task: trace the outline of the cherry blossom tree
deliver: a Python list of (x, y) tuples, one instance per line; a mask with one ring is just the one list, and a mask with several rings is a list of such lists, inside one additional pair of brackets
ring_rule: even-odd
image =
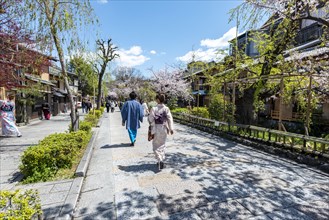
[(263, 19), (263, 18), (268, 16), (277, 15), (276, 18), (280, 17), (288, 19), (293, 21), (310, 20), (318, 22), (329, 28), (329, 22), (324, 15), (328, 15), (328, 10), (329, 2), (322, 0), (245, 0), (244, 3), (234, 10), (235, 13), (240, 12), (240, 18), (244, 20), (249, 25), (253, 26)]
[(124, 100), (128, 98), (129, 98), (129, 93), (133, 91), (135, 91), (138, 95), (140, 88), (144, 87), (143, 86), (145, 81), (145, 77), (143, 76), (139, 70), (131, 67), (117, 67), (113, 72), (114, 78), (115, 78), (113, 82), (109, 86), (112, 91), (116, 92), (120, 100)]
[(161, 70), (155, 71), (151, 70), (153, 74), (153, 77), (151, 78), (153, 87), (156, 92), (159, 93), (164, 93), (169, 99), (176, 98), (181, 98), (185, 100), (190, 100), (191, 98), (190, 88), (190, 84), (187, 80), (183, 79), (184, 75), (183, 71), (173, 69), (175, 70), (170, 71), (169, 69), (163, 69), (165, 70)]

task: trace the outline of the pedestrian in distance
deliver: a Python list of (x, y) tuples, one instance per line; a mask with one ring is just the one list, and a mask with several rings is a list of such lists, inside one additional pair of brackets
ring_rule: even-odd
[(122, 119), (122, 126), (126, 126), (126, 128), (128, 131), (129, 137), (131, 142), (130, 146), (134, 146), (134, 145), (136, 141), (137, 131), (140, 127), (140, 122), (143, 122), (143, 116), (144, 118), (143, 109), (140, 103), (136, 101), (137, 95), (134, 91), (129, 94), (130, 100), (126, 101), (122, 107), (121, 113)]
[(112, 101), (110, 102), (111, 110), (112, 114), (113, 113), (115, 109), (115, 103), (116, 102)]
[(157, 105), (151, 109), (149, 114), (148, 119), (150, 126), (150, 131), (149, 140), (152, 140), (152, 144), (155, 157), (157, 161), (157, 166), (159, 170), (163, 169), (165, 167), (164, 163), (165, 157), (166, 143), (167, 135), (170, 134), (172, 135), (174, 133), (173, 128), (173, 118), (171, 114), (170, 109), (164, 104), (165, 100), (165, 94), (157, 94), (155, 100), (156, 98)]
[(109, 101), (106, 102), (106, 108), (108, 114), (110, 109), (110, 105), (111, 105)]
[(17, 137), (21, 137), (22, 135), (16, 125), (16, 120), (14, 112), (15, 110), (15, 104), (13, 100), (14, 99), (14, 95), (10, 95), (12, 94), (8, 95), (7, 100), (0, 100), (0, 113), (2, 128), (2, 135), (9, 136), (16, 135)]
[(82, 100), (81, 106), (82, 108), (82, 113), (86, 113), (86, 104), (85, 100)]
[(50, 115), (51, 117), (50, 110), (50, 106), (48, 102), (44, 101), (44, 103), (42, 105), (42, 109), (44, 116), (44, 117), (46, 120), (50, 120)]
[(144, 116), (148, 116), (149, 112), (147, 104), (144, 100), (141, 100), (141, 102), (144, 112)]
[(86, 103), (86, 113), (90, 112), (92, 107), (92, 104), (90, 100), (89, 99)]

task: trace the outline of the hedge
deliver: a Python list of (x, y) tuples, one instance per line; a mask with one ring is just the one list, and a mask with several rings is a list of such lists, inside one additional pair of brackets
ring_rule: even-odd
[(9, 220), (13, 220), (38, 219), (42, 216), (41, 203), (37, 190), (30, 189), (32, 190), (21, 191), (19, 190), (14, 191), (0, 190), (0, 219)]
[(210, 116), (209, 117), (209, 112), (207, 108), (205, 107), (196, 107), (191, 110), (191, 114), (199, 117), (205, 118), (209, 118)]
[[(24, 175), (23, 183), (29, 183), (41, 181), (46, 181), (55, 176), (60, 169), (64, 169), (71, 168), (74, 161), (80, 152), (82, 148), (86, 147), (91, 137), (91, 133), (84, 131), (80, 130), (80, 131), (68, 133), (59, 133), (51, 134), (41, 141), (40, 141), (38, 145), (29, 147), (23, 154), (21, 158), (22, 163), (19, 168)], [(89, 130), (88, 126), (86, 124), (85, 128)]]

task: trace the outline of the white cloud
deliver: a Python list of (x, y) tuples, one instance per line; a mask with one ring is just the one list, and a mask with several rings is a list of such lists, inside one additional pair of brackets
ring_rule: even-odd
[(134, 46), (127, 50), (122, 49), (118, 51), (118, 53), (120, 56), (120, 57), (116, 59), (116, 63), (121, 66), (125, 66), (130, 67), (141, 65), (151, 58), (145, 57), (147, 56), (142, 55), (143, 51), (141, 47), (139, 46)]
[(155, 55), (156, 54), (158, 53), (154, 50), (151, 50), (150, 53)]
[(201, 46), (204, 46), (210, 48), (224, 48), (229, 46), (229, 45), (228, 41), (232, 40), (235, 37), (236, 33), (236, 27), (233, 27), (221, 37), (217, 39), (209, 39), (201, 40)]
[(101, 4), (105, 4), (108, 3), (108, 0), (97, 0), (97, 2)]
[(196, 50), (187, 52), (186, 54), (180, 57), (177, 57), (176, 59), (183, 62), (191, 62), (192, 60), (199, 61), (209, 62), (211, 61), (218, 60), (224, 57), (223, 53), (218, 53), (218, 50), (225, 49), (227, 49), (229, 45), (229, 41), (233, 39), (235, 37), (236, 33), (236, 27), (233, 27), (221, 37), (217, 39), (207, 39), (201, 40), (200, 45), (202, 47)]
[(219, 51), (215, 48), (210, 48), (206, 50), (204, 50), (200, 48), (201, 49), (199, 49), (195, 51), (190, 51), (183, 56), (176, 58), (179, 60), (187, 63), (193, 61), (191, 60), (199, 61), (210, 62), (208, 61), (218, 60), (224, 57), (224, 55), (220, 53), (217, 52)]
[(133, 46), (128, 50), (126, 50), (122, 49), (121, 51), (126, 54), (137, 55), (139, 55), (143, 52), (141, 47), (139, 46)]

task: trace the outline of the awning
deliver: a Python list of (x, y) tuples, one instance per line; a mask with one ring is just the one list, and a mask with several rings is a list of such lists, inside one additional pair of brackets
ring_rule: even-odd
[(58, 92), (55, 92), (54, 90), (53, 95), (54, 95), (58, 97), (65, 97), (65, 96)]
[(68, 93), (68, 92), (62, 89), (58, 89), (56, 90), (64, 95), (67, 95)]

